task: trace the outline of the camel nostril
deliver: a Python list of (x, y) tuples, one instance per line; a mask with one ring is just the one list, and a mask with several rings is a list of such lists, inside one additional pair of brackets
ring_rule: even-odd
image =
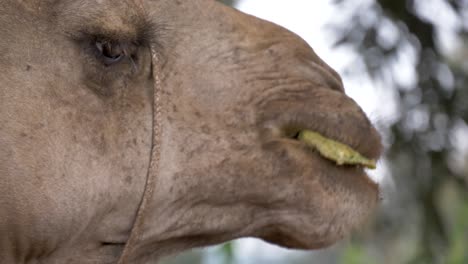
[(329, 66), (324, 63), (309, 62), (311, 69), (320, 75), (319, 79), (320, 79), (323, 85), (336, 91), (343, 92), (344, 92), (344, 86), (340, 75), (334, 70)]

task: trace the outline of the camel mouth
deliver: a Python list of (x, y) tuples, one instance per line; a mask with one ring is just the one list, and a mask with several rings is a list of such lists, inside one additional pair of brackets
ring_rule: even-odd
[(298, 102), (294, 101), (280, 102), (273, 102), (267, 104), (258, 119), (260, 127), (259, 136), (262, 141), (267, 142), (270, 140), (281, 139), (293, 140), (298, 143), (321, 154), (322, 157), (335, 163), (342, 166), (349, 165), (362, 166), (369, 169), (375, 169), (377, 162), (382, 155), (383, 151), (382, 139), (380, 134), (363, 112), (355, 105), (353, 101), (346, 101), (348, 106), (344, 104), (338, 111), (334, 112), (329, 109), (317, 109), (313, 111), (309, 111), (310, 105), (314, 105), (318, 108), (318, 103), (314, 101), (302, 101)]
[(320, 133), (310, 130), (305, 129), (298, 132), (292, 138), (303, 143), (308, 147), (312, 149), (317, 151), (322, 157), (335, 163), (339, 166), (361, 166), (368, 169), (376, 169), (377, 165), (375, 159), (368, 158), (366, 157), (350, 146), (322, 135)]
[(309, 129), (302, 129), (292, 135), (282, 137), (285, 143), (291, 144), (297, 148), (302, 149), (308, 156), (313, 158), (316, 162), (320, 160), (323, 162), (328, 164), (329, 168), (333, 167), (339, 170), (341, 175), (342, 174), (349, 176), (358, 176), (364, 179), (368, 186), (370, 186), (379, 192), (380, 181), (370, 175), (368, 171), (377, 169), (378, 157), (368, 158), (357, 150), (349, 145), (325, 136), (324, 135)]

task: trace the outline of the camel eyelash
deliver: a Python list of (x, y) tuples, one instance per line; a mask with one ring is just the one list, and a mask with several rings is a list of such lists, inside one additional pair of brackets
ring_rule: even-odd
[(133, 76), (135, 76), (141, 67), (140, 63), (141, 55), (140, 50), (141, 46), (138, 42), (118, 40), (100, 36), (96, 36), (86, 35), (77, 41), (80, 51), (78, 55), (87, 85), (98, 94), (104, 96), (111, 96), (116, 90), (111, 88), (122, 85)]
[(105, 66), (109, 66), (114, 65), (123, 61), (123, 60), (129, 59), (133, 66), (136, 66), (137, 51), (139, 44), (135, 42), (130, 42), (111, 41), (99, 38), (97, 38), (89, 44), (93, 47), (96, 58), (100, 60)]

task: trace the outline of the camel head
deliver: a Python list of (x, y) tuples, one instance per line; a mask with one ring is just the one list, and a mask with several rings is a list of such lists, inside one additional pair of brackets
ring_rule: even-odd
[[(243, 237), (256, 237), (281, 246), (298, 249), (314, 249), (327, 246), (344, 237), (365, 220), (377, 205), (379, 187), (367, 177), (364, 167), (371, 166), (381, 153), (380, 137), (358, 105), (346, 95), (339, 75), (320, 59), (308, 45), (296, 35), (276, 25), (242, 13), (212, 0), (21, 0), (5, 0), (0, 7), (0, 251), (7, 263), (112, 263), (152, 263), (161, 257), (195, 247), (211, 245)], [(369, 163), (347, 159), (346, 151), (356, 154)]]

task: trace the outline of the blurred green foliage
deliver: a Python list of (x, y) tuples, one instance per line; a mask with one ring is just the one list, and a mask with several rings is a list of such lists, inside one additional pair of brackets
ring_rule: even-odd
[(461, 264), (468, 263), (468, 249), (467, 251), (468, 243), (468, 197), (467, 193), (459, 190), (460, 191), (452, 195), (458, 196), (451, 199), (459, 200), (463, 202), (456, 203), (449, 201), (452, 206), (451, 210), (453, 211), (447, 213), (455, 215), (450, 224), (450, 228), (449, 232), (450, 242), (451, 246), (448, 254), (447, 263), (450, 264)]
[(222, 2), (227, 5), (234, 6), (237, 1), (238, 0), (220, 0), (218, 1)]
[[(351, 47), (359, 56), (354, 65), (363, 65), (363, 71), (347, 74), (367, 74), (377, 83), (383, 83), (384, 88), (394, 90), (399, 112), (394, 122), (378, 124), (388, 133), (388, 145), (387, 158), (390, 162), (397, 192), (383, 208), (373, 230), (368, 237), (362, 239), (362, 244), (370, 241), (379, 244), (380, 257), (393, 256), (384, 263), (467, 263), (467, 219), (464, 211), (468, 205), (466, 198), (468, 187), (468, 171), (454, 169), (458, 167), (466, 168), (467, 160), (457, 149), (459, 143), (453, 137), (460, 130), (464, 135), (464, 140), (468, 140), (466, 128), (468, 117), (468, 69), (464, 59), (454, 59), (467, 55), (468, 17), (468, 1), (445, 0), (429, 2), (411, 0), (399, 1), (383, 0), (371, 1), (349, 0), (334, 0), (338, 10), (358, 6), (347, 18), (333, 25), (334, 32), (339, 37), (336, 43), (338, 47)], [(398, 76), (401, 65), (402, 58), (413, 60), (414, 82), (402, 83)], [(407, 249), (389, 246), (393, 240), (402, 243), (406, 240), (414, 240), (414, 251), (408, 253)], [(444, 195), (458, 193), (453, 196), (450, 204), (443, 203)], [(438, 16), (453, 19), (454, 23), (450, 26)], [(452, 204), (459, 209), (451, 211), (445, 209)], [(452, 37), (455, 41), (447, 44), (446, 37)], [(428, 14), (427, 10), (431, 10), (438, 13)]]
[(233, 243), (225, 243), (220, 249), (223, 256), (223, 264), (234, 264), (234, 247)]
[(374, 259), (371, 259), (371, 258), (366, 252), (364, 247), (358, 243), (350, 243), (344, 250), (342, 254), (341, 261), (342, 264), (374, 264), (379, 262)]

